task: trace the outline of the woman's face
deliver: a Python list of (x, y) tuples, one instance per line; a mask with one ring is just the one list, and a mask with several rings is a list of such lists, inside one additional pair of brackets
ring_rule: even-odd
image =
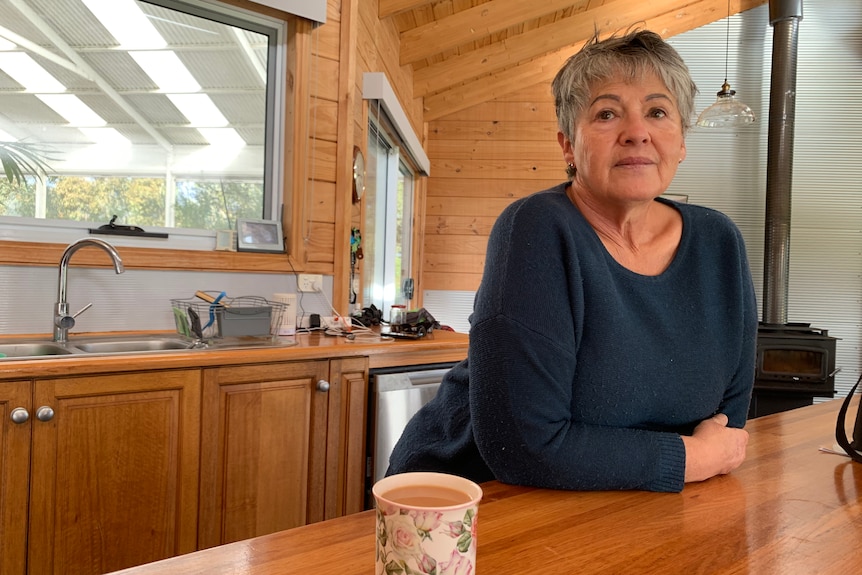
[(686, 153), (680, 115), (673, 95), (655, 74), (645, 74), (641, 80), (629, 83), (618, 76), (596, 84), (592, 88), (588, 106), (579, 116), (574, 129), (575, 139), (573, 143), (560, 132), (558, 137), (566, 162), (574, 164), (576, 171), (574, 186), (600, 200), (618, 202), (651, 200), (666, 191)]

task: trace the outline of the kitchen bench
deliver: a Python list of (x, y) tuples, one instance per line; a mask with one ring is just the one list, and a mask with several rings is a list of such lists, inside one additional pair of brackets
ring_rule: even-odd
[[(862, 466), (842, 456), (818, 451), (819, 446), (832, 447), (839, 400), (754, 419), (747, 426), (751, 435), (746, 462), (731, 474), (688, 486), (679, 494), (636, 492), (568, 492), (510, 486), (495, 482), (484, 483), (485, 497), (479, 508), (477, 573), (481, 575), (522, 575), (526, 573), (629, 574), (672, 574), (842, 575), (862, 570)], [(121, 571), (121, 575), (285, 575), (296, 574), (335, 575), (374, 572), (375, 511), (363, 512)]]
[(467, 356), (467, 335), (437, 330), (420, 340), (391, 340), (386, 343), (302, 333), (294, 346), (156, 352), (97, 356), (83, 355), (0, 361), (0, 574), (19, 575), (64, 572), (94, 575), (364, 510), (369, 368), (457, 361)]

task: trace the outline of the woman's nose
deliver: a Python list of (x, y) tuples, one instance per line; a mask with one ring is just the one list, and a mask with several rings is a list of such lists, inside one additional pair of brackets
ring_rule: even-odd
[(622, 122), (620, 137), (622, 143), (645, 143), (649, 141), (650, 137), (649, 131), (645, 119), (639, 115), (627, 115)]

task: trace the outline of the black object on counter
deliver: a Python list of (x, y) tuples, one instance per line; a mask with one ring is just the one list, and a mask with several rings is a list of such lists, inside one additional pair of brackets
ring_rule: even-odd
[(114, 214), (109, 223), (101, 226), (95, 229), (91, 228), (87, 231), (91, 234), (118, 235), (141, 237), (164, 238), (169, 238), (168, 233), (154, 232), (147, 232), (138, 226), (126, 225), (119, 225), (115, 223), (118, 216)]
[(192, 307), (188, 307), (188, 314), (190, 318), (190, 328), (193, 334), (199, 339), (203, 339), (202, 327), (199, 315)]

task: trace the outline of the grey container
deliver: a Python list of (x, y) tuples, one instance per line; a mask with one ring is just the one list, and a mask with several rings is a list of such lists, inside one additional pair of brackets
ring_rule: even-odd
[(218, 337), (258, 337), (271, 335), (273, 306), (237, 307), (222, 307), (216, 310), (216, 317), (218, 328)]

